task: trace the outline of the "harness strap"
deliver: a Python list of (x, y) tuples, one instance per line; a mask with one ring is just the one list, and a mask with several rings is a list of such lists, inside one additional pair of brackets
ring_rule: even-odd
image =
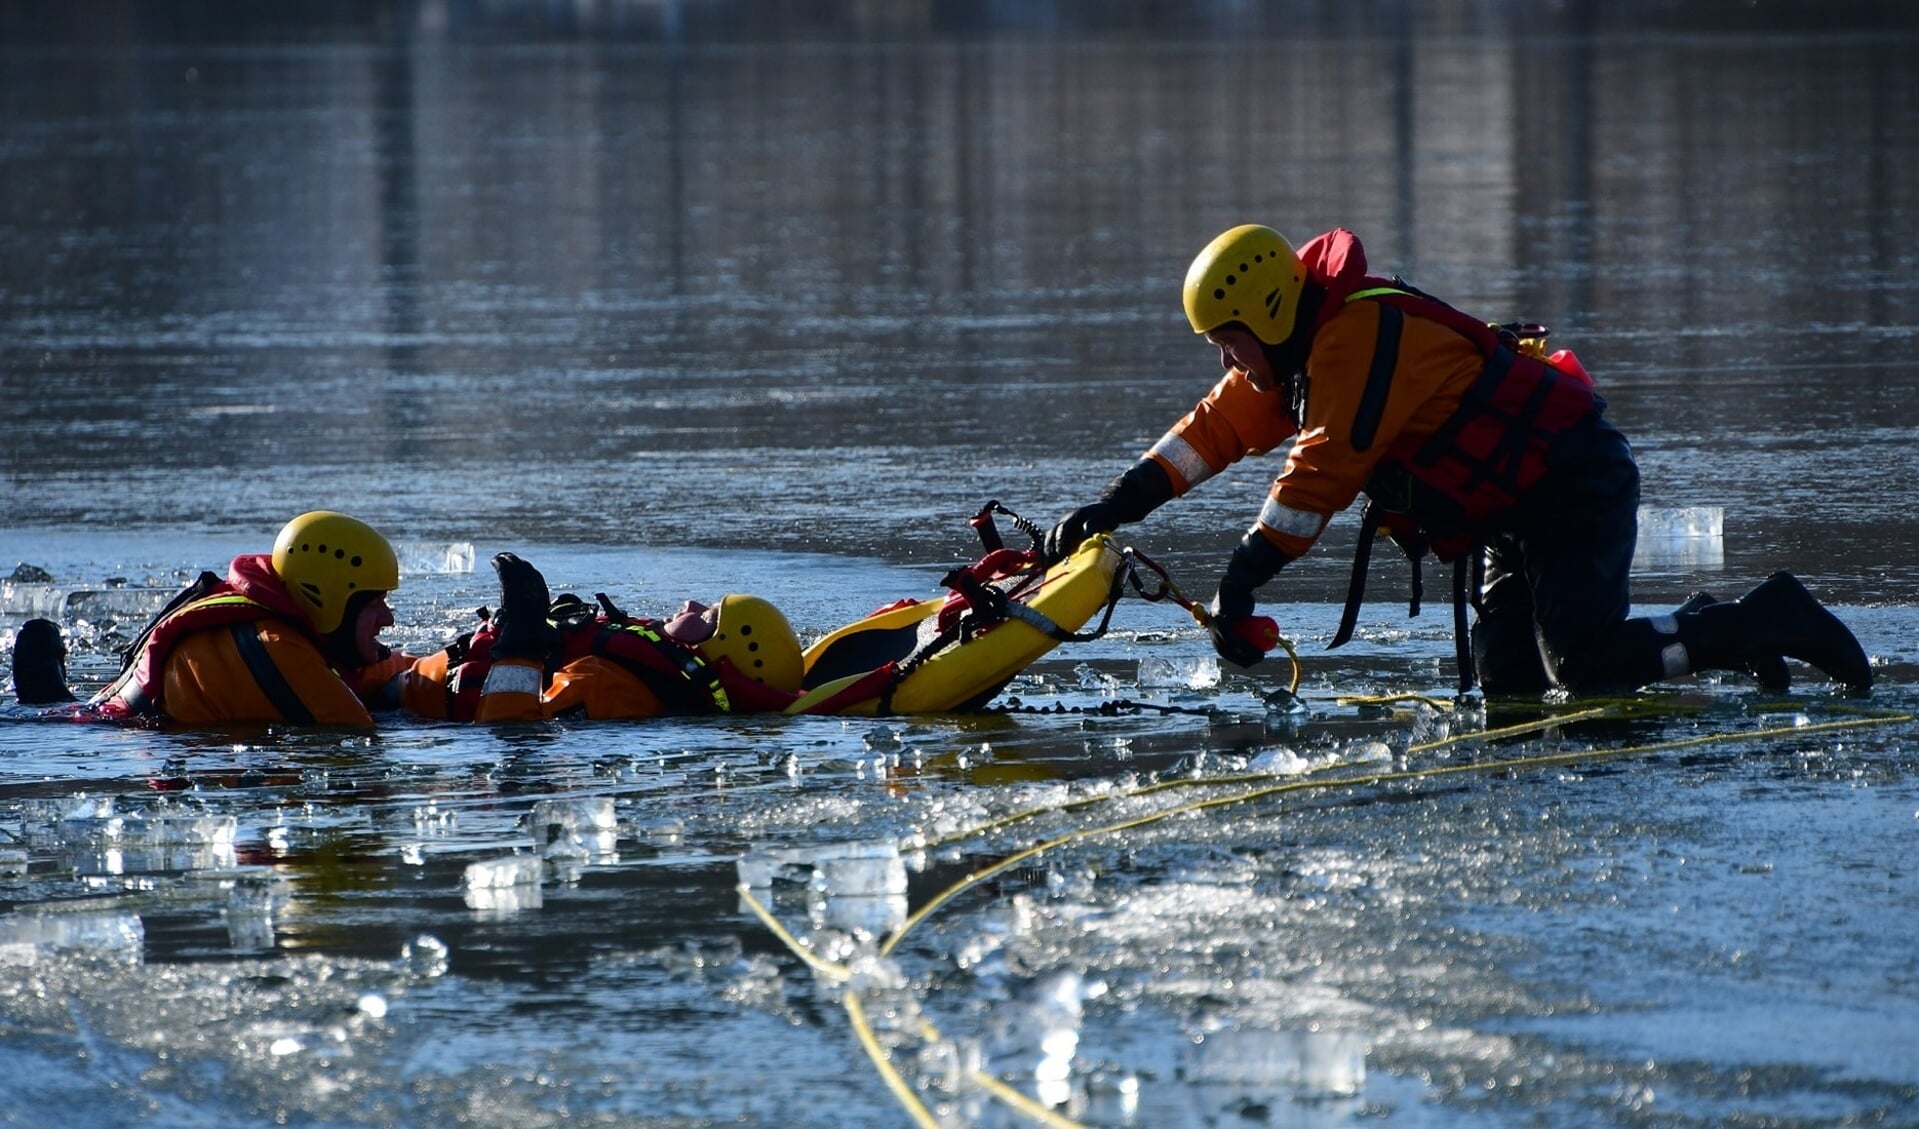
[(1010, 599), (1000, 590), (984, 584), (964, 569), (958, 569), (941, 581), (967, 598), (971, 610), (917, 646), (907, 656), (896, 663), (878, 697), (876, 711), (879, 716), (891, 716), (894, 692), (918, 667), (956, 641), (970, 639), (979, 630), (1010, 618), (1026, 624), (1058, 642), (1089, 642), (1102, 637), (1107, 631), (1131, 570), (1116, 569), (1099, 626), (1092, 632), (1079, 633), (1068, 631), (1046, 615), (1017, 600)]
[(1476, 682), (1476, 672), (1472, 652), (1466, 613), (1468, 602), (1468, 577), (1484, 566), (1473, 562), (1483, 561), (1483, 552), (1462, 553), (1454, 562), (1453, 587), (1453, 610), (1456, 663), (1459, 681), (1459, 691), (1463, 694), (1471, 690)]
[(1349, 641), (1355, 630), (1357, 617), (1362, 603), (1373, 546), (1380, 524), (1378, 502), (1369, 499), (1362, 512), (1357, 544), (1344, 606), (1338, 628), (1327, 649), (1336, 649)]
[[(637, 623), (630, 623), (622, 627), (600, 626), (587, 652), (608, 658), (636, 677), (669, 708), (682, 713), (731, 712), (730, 700), (716, 672), (689, 648)], [(670, 674), (621, 655), (609, 644), (617, 631), (635, 635), (654, 647), (675, 666), (676, 672)]]
[(1372, 446), (1386, 406), (1393, 374), (1397, 366), (1405, 316), (1398, 308), (1381, 303), (1379, 307), (1379, 321), (1373, 355), (1365, 387), (1355, 415), (1350, 442), (1355, 451), (1364, 451)]
[(315, 718), (275, 664), (259, 637), (256, 620), (231, 624), (229, 632), (239, 654), (263, 694), (289, 724), (314, 725)]

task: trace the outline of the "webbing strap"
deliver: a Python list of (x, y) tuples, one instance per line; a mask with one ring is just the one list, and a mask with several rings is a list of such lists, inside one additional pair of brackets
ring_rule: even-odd
[(259, 688), (286, 722), (301, 725), (312, 725), (316, 720), (273, 661), (259, 637), (256, 620), (231, 624), (229, 631), (239, 654)]
[(1373, 355), (1362, 397), (1356, 412), (1351, 434), (1351, 445), (1354, 450), (1363, 452), (1371, 447), (1376, 437), (1390, 391), (1392, 377), (1398, 362), (1405, 315), (1395, 306), (1381, 305)]
[(1477, 572), (1473, 562), (1484, 557), (1480, 550), (1459, 554), (1454, 563), (1453, 590), (1453, 611), (1456, 661), (1460, 694), (1468, 693), (1476, 683), (1476, 672), (1472, 652), (1466, 614), (1468, 602), (1468, 578)]
[(1362, 511), (1361, 524), (1345, 602), (1338, 628), (1327, 649), (1336, 649), (1349, 641), (1355, 630), (1357, 617), (1362, 603), (1373, 546), (1380, 524), (1380, 520), (1377, 502), (1369, 499)]

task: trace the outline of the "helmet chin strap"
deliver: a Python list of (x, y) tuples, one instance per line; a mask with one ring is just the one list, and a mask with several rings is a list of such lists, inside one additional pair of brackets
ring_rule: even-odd
[[(337, 668), (363, 667), (370, 658), (360, 652), (358, 634), (358, 622), (362, 611), (370, 603), (384, 596), (382, 591), (365, 590), (355, 593), (348, 599), (339, 626), (321, 638), (323, 655)], [(388, 649), (381, 645), (376, 648), (383, 653), (373, 656), (374, 661), (384, 656)]]
[(1320, 306), (1325, 295), (1325, 289), (1309, 280), (1303, 287), (1292, 332), (1286, 340), (1277, 345), (1260, 344), (1277, 386), (1286, 401), (1296, 427), (1304, 417), (1306, 382), (1303, 371), (1310, 348)]

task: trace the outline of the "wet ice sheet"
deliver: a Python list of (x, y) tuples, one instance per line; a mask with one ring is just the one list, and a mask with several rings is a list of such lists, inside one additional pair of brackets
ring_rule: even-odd
[[(21, 990), (73, 1001), (57, 1011), (8, 999), (0, 1056), (35, 1063), (91, 1046), (89, 1070), (64, 1082), (15, 1080), (9, 1096), (102, 1102), (113, 1078), (147, 1078), (140, 1118), (193, 1107), (261, 1118), (293, 1102), (334, 1124), (374, 1123), (394, 1111), (504, 1125), (544, 1116), (733, 1116), (760, 1123), (898, 1124), (900, 1115), (843, 1025), (835, 987), (790, 957), (734, 894), (743, 879), (802, 940), (832, 960), (859, 961), (939, 890), (1020, 845), (1145, 814), (1186, 792), (1127, 797), (1151, 780), (1238, 775), (1290, 757), (1278, 783), (1339, 767), (1369, 772), (1415, 765), (1404, 744), (1450, 731), (1428, 707), (1362, 711), (1310, 692), (1305, 715), (1268, 713), (1253, 686), (1229, 675), (1217, 689), (1179, 692), (1226, 714), (1026, 714), (982, 719), (807, 719), (505, 729), (399, 728), (372, 740), (269, 734), (242, 743), (64, 727), (62, 745), (92, 754), (88, 800), (37, 778), (60, 759), (20, 748), (0, 788), (0, 828), (29, 864), (0, 883)], [(1758, 742), (1628, 764), (1311, 795), (1241, 806), (1065, 844), (962, 896), (908, 934), (880, 996), (937, 1024), (938, 1044), (902, 1038), (899, 1062), (927, 1101), (983, 1125), (1020, 1123), (968, 1078), (982, 1069), (1090, 1124), (1167, 1124), (1258, 1116), (1328, 1126), (1379, 1115), (1434, 1124), (1630, 1122), (1643, 1111), (1780, 1112), (1817, 1119), (1906, 1108), (1918, 1078), (1892, 1048), (1911, 1038), (1911, 955), (1871, 941), (1909, 925), (1912, 892), (1896, 864), (1918, 806), (1907, 726), (1887, 733)], [(1509, 751), (1630, 743), (1793, 719), (1733, 685), (1672, 703), (1707, 712), (1536, 736)], [(75, 864), (116, 841), (112, 821), (185, 806), (233, 823), (172, 822), (168, 839), (230, 841), (234, 858), (115, 871)], [(1034, 705), (1088, 707), (1113, 691), (1151, 696), (1122, 675), (1094, 690), (1064, 664), (1025, 688)], [(1850, 1054), (1815, 1036), (1844, 1023), (1876, 1035)], [(1033, 819), (973, 837), (970, 830), (1028, 811)], [(773, 1093), (833, 1116), (796, 1119)], [(199, 1079), (211, 1071), (236, 1080), (216, 1098)], [(153, 796), (151, 773), (192, 790)]]

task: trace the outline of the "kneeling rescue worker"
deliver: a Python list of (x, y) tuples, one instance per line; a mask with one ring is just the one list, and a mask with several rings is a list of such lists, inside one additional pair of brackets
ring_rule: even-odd
[(1785, 689), (1781, 654), (1804, 661), (1857, 692), (1873, 683), (1869, 661), (1852, 633), (1788, 573), (1777, 573), (1736, 602), (1697, 597), (1672, 614), (1628, 619), (1630, 566), (1636, 538), (1639, 474), (1626, 439), (1602, 417), (1605, 405), (1577, 360), (1520, 341), (1525, 334), (1479, 321), (1397, 279), (1370, 275), (1359, 239), (1343, 228), (1320, 235), (1298, 249), (1268, 226), (1244, 225), (1223, 232), (1198, 254), (1184, 281), (1184, 307), (1192, 328), (1218, 349), (1225, 377), (1095, 501), (1074, 511), (1049, 532), (1046, 549), (1057, 558), (1088, 536), (1136, 521), (1242, 458), (1291, 444), (1287, 458), (1254, 525), (1235, 548), (1216, 592), (1210, 634), (1221, 657), (1245, 667), (1263, 656), (1242, 630), (1261, 587), (1314, 544), (1331, 518), (1365, 492), (1369, 499), (1347, 619), (1334, 646), (1350, 632), (1374, 531), (1387, 530), (1415, 561), (1429, 548), (1443, 560), (1472, 561), (1477, 577), (1456, 573), (1456, 600), (1470, 587), (1477, 615), (1461, 654), (1463, 687), (1474, 669), (1489, 693), (1588, 692), (1630, 688), (1704, 669), (1752, 669), (1770, 689)]
[[(363, 521), (332, 511), (313, 511), (294, 518), (279, 531), (271, 553), (236, 556), (224, 579), (208, 571), (172, 600), (124, 652), (121, 674), (75, 715), (122, 721), (150, 720), (177, 724), (272, 723), (372, 726), (368, 703), (415, 660), (389, 650), (377, 636), (395, 621), (385, 597), (399, 582), (398, 560), (389, 542)], [(44, 703), (65, 697), (64, 671), (47, 671), (62, 684), (35, 695)]]
[[(500, 608), (483, 628), (443, 655), (445, 705), (431, 715), (484, 722), (530, 721), (566, 716), (604, 719), (779, 711), (797, 699), (803, 673), (801, 649), (796, 633), (778, 609), (760, 597), (733, 593), (710, 607), (690, 601), (680, 613), (664, 621), (627, 616), (601, 595), (596, 608), (567, 593), (551, 601), (546, 580), (532, 564), (508, 552), (492, 558), (501, 583)], [(424, 660), (407, 681), (419, 683), (431, 660)]]

